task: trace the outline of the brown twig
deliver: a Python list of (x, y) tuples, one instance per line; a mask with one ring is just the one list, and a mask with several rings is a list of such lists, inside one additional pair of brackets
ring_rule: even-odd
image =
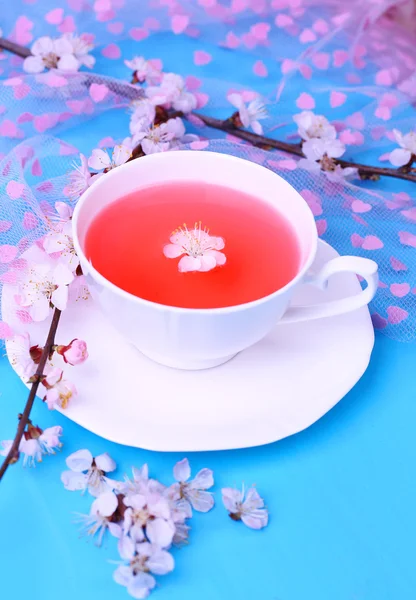
[[(304, 157), (302, 150), (300, 145), (273, 139), (250, 132), (236, 127), (231, 119), (222, 120), (198, 113), (192, 113), (206, 125), (212, 128), (226, 132), (255, 146), (264, 149), (277, 149), (300, 157)], [(362, 179), (377, 179), (382, 176), (416, 182), (416, 169), (410, 168), (413, 162), (413, 158), (404, 168), (397, 169), (382, 167), (371, 166), (340, 159), (336, 159), (334, 162), (343, 168), (350, 167), (356, 168), (359, 174)], [(4, 38), (0, 38), (0, 47), (20, 56), (25, 57), (30, 55), (30, 50), (24, 47), (14, 43)], [(134, 148), (132, 159), (142, 155), (140, 147)], [(131, 99), (132, 93), (134, 97), (134, 90), (129, 89), (125, 95)], [(132, 83), (136, 81), (133, 76)]]
[[(224, 131), (255, 146), (262, 148), (272, 148), (293, 154), (300, 157), (304, 157), (301, 147), (297, 144), (285, 142), (263, 136), (235, 127), (229, 119), (224, 121), (198, 113), (194, 113), (196, 117), (209, 127)], [(342, 168), (351, 167), (357, 168), (360, 175), (364, 178), (369, 178), (374, 175), (379, 176), (386, 176), (416, 182), (416, 170), (411, 170), (407, 171), (403, 170), (378, 167), (365, 165), (341, 159), (335, 160)]]
[(0, 48), (4, 49), (23, 58), (25, 58), (31, 55), (30, 49), (8, 40), (8, 39), (0, 37)]
[(55, 337), (61, 314), (60, 310), (55, 307), (47, 339), (41, 355), (40, 360), (34, 378), (35, 380), (31, 387), (25, 407), (20, 419), (16, 434), (11, 447), (0, 469), (0, 482), (8, 467), (18, 454), (20, 442), (23, 436), (25, 428), (29, 420), (31, 409), (32, 409), (38, 388), (45, 366), (54, 344)]

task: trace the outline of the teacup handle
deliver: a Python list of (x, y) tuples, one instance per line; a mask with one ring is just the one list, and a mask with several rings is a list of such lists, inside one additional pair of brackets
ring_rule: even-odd
[(367, 287), (358, 294), (342, 299), (314, 305), (290, 307), (283, 316), (279, 323), (290, 323), (309, 320), (338, 315), (355, 310), (366, 305), (373, 299), (378, 287), (378, 265), (374, 261), (365, 258), (349, 256), (341, 256), (331, 260), (325, 264), (319, 272), (305, 281), (306, 283), (314, 285), (322, 289), (326, 288), (330, 277), (336, 273), (351, 272), (361, 276), (367, 281)]

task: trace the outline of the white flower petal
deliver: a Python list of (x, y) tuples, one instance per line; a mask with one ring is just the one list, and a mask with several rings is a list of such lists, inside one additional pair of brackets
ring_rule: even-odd
[(87, 483), (87, 475), (83, 473), (72, 471), (64, 471), (61, 475), (61, 480), (63, 483), (65, 488), (70, 491), (85, 490)]
[(241, 107), (244, 103), (241, 95), (236, 93), (233, 93), (229, 95), (228, 94), (227, 98), (230, 103), (239, 110)]
[(31, 51), (33, 55), (45, 55), (54, 52), (55, 48), (55, 44), (51, 37), (47, 36), (42, 36), (33, 43), (31, 47)]
[(189, 462), (187, 458), (185, 458), (180, 461), (176, 463), (173, 469), (173, 475), (176, 481), (181, 482), (185, 482), (190, 478), (191, 472)]
[(258, 135), (263, 135), (263, 128), (261, 124), (257, 121), (252, 121), (251, 123), (251, 127), (254, 133), (255, 133)]
[(264, 502), (254, 487), (251, 487), (247, 492), (246, 497), (243, 503), (243, 509), (247, 511), (251, 511), (255, 509), (264, 508)]
[(207, 272), (211, 270), (216, 267), (216, 261), (215, 257), (207, 253), (205, 253), (200, 257), (200, 261), (201, 265), (199, 269), (200, 272)]
[(404, 137), (402, 133), (398, 130), (397, 129), (393, 129), (393, 133), (396, 140), (399, 145), (403, 148), (405, 148), (404, 143)]
[[(52, 293), (51, 300), (55, 307), (62, 311), (66, 309), (67, 306), (69, 290), (67, 285), (61, 285)], [(63, 266), (65, 265), (60, 265)]]
[(209, 511), (213, 508), (215, 502), (212, 494), (208, 492), (195, 489), (187, 489), (186, 497), (190, 502), (192, 506), (196, 511), (205, 513)]
[(111, 160), (107, 152), (106, 152), (101, 149), (93, 149), (92, 154), (88, 160), (88, 166), (93, 169), (100, 170), (107, 168), (109, 168), (111, 164)]
[(305, 159), (300, 159), (297, 164), (297, 167), (300, 168), (304, 169), (308, 171), (318, 173), (321, 169), (320, 163), (311, 160)]
[(186, 272), (199, 271), (201, 267), (201, 263), (200, 259), (189, 256), (183, 256), (179, 262), (178, 265), (178, 270), (181, 272)]
[(30, 56), (25, 58), (23, 64), (23, 70), (28, 73), (34, 73), (32, 74), (41, 73), (45, 69), (45, 65), (43, 61), (41, 56)]
[(233, 488), (222, 488), (221, 492), (222, 494), (222, 500), (225, 507), (229, 512), (233, 513), (237, 512), (239, 503), (241, 503), (242, 499), (242, 495), (241, 491)]
[(94, 458), (95, 462), (98, 468), (106, 473), (116, 470), (117, 466), (114, 460), (110, 457), (108, 453), (104, 453)]
[(114, 147), (112, 157), (112, 161), (115, 166), (119, 166), (123, 164), (128, 161), (131, 156), (131, 149), (127, 146), (120, 144)]
[(397, 148), (390, 153), (389, 160), (394, 166), (399, 167), (406, 165), (410, 161), (411, 155), (411, 151), (400, 148)]
[(118, 504), (118, 500), (116, 495), (112, 492), (107, 492), (100, 495), (92, 504), (90, 513), (94, 515), (98, 514), (104, 517), (109, 517), (114, 513), (117, 508)]
[(140, 572), (131, 578), (127, 588), (129, 595), (138, 600), (142, 600), (148, 597), (151, 591), (156, 585), (155, 579), (151, 575), (147, 573)]
[(80, 63), (74, 55), (70, 54), (65, 54), (58, 60), (57, 67), (60, 70), (67, 72), (77, 72), (80, 67)]
[(157, 518), (153, 520), (148, 522), (146, 526), (146, 535), (150, 542), (162, 548), (165, 548), (171, 545), (175, 530), (174, 524), (161, 518)]
[(306, 158), (312, 161), (317, 161), (321, 159), (324, 155), (326, 150), (324, 141), (318, 138), (314, 138), (304, 142), (302, 145), (302, 150)]
[(205, 253), (214, 257), (216, 261), (216, 266), (221, 266), (225, 264), (226, 262), (226, 256), (224, 253), (216, 251), (217, 250), (211, 250)]
[(113, 574), (113, 578), (115, 582), (126, 587), (127, 587), (133, 575), (131, 570), (130, 567), (124, 565), (120, 565)]
[(125, 496), (124, 500), (124, 504), (129, 507), (133, 508), (134, 510), (139, 511), (146, 505), (146, 498), (144, 495), (140, 494), (132, 494), (134, 495), (129, 495)]
[(73, 453), (67, 457), (66, 462), (69, 469), (76, 472), (80, 472), (89, 470), (92, 464), (93, 457), (90, 451), (86, 449), (82, 449)]
[(50, 311), (50, 307), (48, 299), (44, 294), (36, 300), (31, 307), (30, 312), (33, 321), (38, 322), (44, 321), (49, 315)]
[(147, 566), (151, 572), (157, 575), (163, 575), (173, 571), (174, 567), (174, 560), (171, 554), (163, 550), (155, 550), (151, 555), (147, 561)]
[(260, 529), (268, 525), (268, 513), (266, 509), (259, 509), (246, 514), (242, 512), (241, 518), (242, 522), (247, 526), (253, 529)]
[(58, 286), (62, 286), (69, 285), (74, 280), (74, 276), (70, 269), (65, 265), (60, 263), (54, 268), (53, 275), (54, 281)]
[(118, 546), (118, 551), (121, 557), (125, 560), (131, 560), (135, 553), (135, 545), (131, 538), (127, 536), (124, 536), (119, 539)]
[(182, 255), (184, 252), (183, 248), (181, 246), (174, 244), (168, 244), (164, 246), (163, 251), (165, 257), (170, 258), (176, 258)]
[(190, 484), (192, 488), (204, 490), (208, 489), (214, 485), (213, 471), (207, 468), (204, 468), (199, 471), (193, 480)]
[(344, 144), (338, 139), (332, 140), (325, 140), (325, 150), (328, 156), (332, 158), (338, 158), (342, 156), (345, 152), (346, 148)]

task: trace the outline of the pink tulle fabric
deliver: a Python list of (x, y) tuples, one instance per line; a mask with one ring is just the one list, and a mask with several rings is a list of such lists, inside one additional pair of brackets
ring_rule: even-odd
[[(81, 150), (87, 156), (93, 148), (113, 145), (128, 135), (129, 106), (140, 94), (140, 87), (128, 84), (131, 74), (123, 61), (138, 55), (162, 60), (165, 70), (181, 74), (197, 97), (199, 112), (226, 119), (233, 111), (226, 95), (238, 90), (249, 101), (259, 92), (267, 103), (270, 119), (263, 121), (266, 135), (285, 141), (300, 141), (292, 115), (309, 109), (330, 119), (347, 149), (346, 160), (389, 167), (388, 155), (397, 146), (392, 129), (407, 133), (415, 127), (416, 76), (415, 23), (415, 2), (396, 0), (349, 2), (290, 0), (143, 0), (139, 3), (126, 0), (67, 0), (60, 9), (51, 1), (14, 2), (2, 24), (3, 36), (27, 47), (41, 35), (58, 36), (67, 31), (88, 34), (95, 45), (96, 64), (93, 71), (84, 70), (71, 75), (54, 70), (33, 76), (23, 72), (21, 58), (2, 51), (0, 57), (0, 286), (14, 282), (25, 265), (20, 255), (45, 232), (46, 218), (56, 201), (72, 201), (67, 196), (68, 173)], [(316, 175), (297, 167), (297, 157), (280, 152), (257, 149), (221, 132), (203, 126), (200, 120), (191, 117), (186, 128), (201, 138), (187, 146), (196, 151), (212, 150), (237, 155), (264, 165), (289, 181), (303, 195), (315, 216), (318, 233), (341, 253), (371, 257), (380, 264), (380, 289), (370, 308), (375, 327), (394, 338), (408, 342), (416, 338), (416, 184), (396, 179), (350, 183), (329, 181), (323, 173)], [(0, 340), (13, 333), (0, 316)]]

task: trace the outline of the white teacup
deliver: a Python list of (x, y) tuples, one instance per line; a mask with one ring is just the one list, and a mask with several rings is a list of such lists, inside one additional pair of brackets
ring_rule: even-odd
[[(312, 280), (307, 274), (315, 258), (318, 239), (314, 218), (306, 202), (291, 185), (268, 169), (240, 158), (211, 152), (176, 151), (149, 155), (120, 166), (96, 181), (80, 198), (73, 215), (73, 231), (75, 247), (92, 293), (111, 322), (123, 335), (143, 353), (156, 362), (175, 368), (195, 370), (217, 366), (229, 360), (239, 352), (256, 343), (272, 330), (278, 321), (284, 323), (333, 316), (357, 309), (371, 301), (376, 292), (378, 283), (377, 264), (369, 259), (348, 256), (338, 257), (328, 262)], [(102, 276), (91, 264), (84, 253), (86, 233), (92, 221), (104, 207), (125, 195), (148, 185), (187, 180), (213, 183), (244, 192), (267, 202), (289, 220), (297, 234), (301, 257), (298, 273), (286, 286), (271, 294), (253, 302), (229, 307), (210, 309), (191, 309), (166, 306), (139, 298), (121, 289)], [(367, 282), (367, 288), (354, 296), (322, 304), (290, 308), (290, 302), (296, 289), (307, 281), (323, 288), (331, 275), (347, 271), (361, 275)]]

